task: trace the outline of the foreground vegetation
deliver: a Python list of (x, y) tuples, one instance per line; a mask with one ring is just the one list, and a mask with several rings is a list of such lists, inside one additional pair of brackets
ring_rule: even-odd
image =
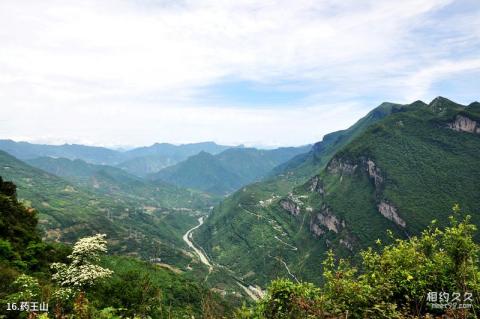
[(189, 277), (182, 273), (163, 268), (134, 258), (113, 256), (102, 256), (106, 251), (106, 242), (103, 236), (86, 237), (78, 241), (73, 247), (43, 242), (37, 233), (37, 217), (34, 209), (24, 207), (17, 199), (15, 184), (0, 179), (0, 318), (40, 318), (166, 318), (213, 318), (214, 315), (228, 318), (231, 307), (216, 294), (207, 289), (202, 283)]
[[(317, 318), (429, 318), (446, 314), (450, 318), (477, 318), (480, 287), (479, 246), (474, 240), (476, 226), (456, 206), (448, 227), (439, 228), (435, 221), (419, 236), (397, 240), (389, 233), (393, 243), (385, 245), (378, 239), (376, 247), (361, 251), (361, 264), (354, 266), (346, 259), (338, 258), (330, 251), (323, 263), (323, 284), (319, 286), (308, 283), (297, 283), (284, 279), (275, 280), (270, 285), (264, 298), (255, 304), (245, 305), (232, 313), (231, 308), (222, 298), (197, 281), (175, 272), (130, 257), (101, 256), (107, 251), (104, 236), (98, 235), (79, 240), (73, 247), (42, 242), (36, 232), (36, 212), (26, 208), (16, 200), (15, 184), (0, 180), (0, 304), (0, 318), (98, 318), (102, 319), (127, 318), (221, 318), (258, 319)], [(18, 311), (22, 302), (48, 303), (48, 311)], [(450, 304), (453, 309), (435, 309), (435, 305)], [(7, 309), (16, 307), (17, 311)]]
[[(449, 318), (477, 318), (479, 311), (480, 276), (479, 257), (479, 245), (472, 239), (477, 227), (470, 222), (470, 215), (460, 219), (460, 208), (456, 206), (449, 226), (444, 229), (438, 229), (435, 221), (419, 236), (404, 240), (397, 238), (393, 244), (385, 245), (378, 241), (378, 249), (370, 248), (361, 252), (362, 263), (357, 267), (353, 266), (345, 259), (336, 259), (331, 250), (323, 263), (324, 269), (323, 275), (324, 283), (320, 288), (308, 283), (295, 283), (289, 280), (281, 279), (274, 281), (270, 286), (264, 299), (250, 307), (244, 307), (237, 311), (237, 318), (250, 319), (315, 318), (430, 318), (444, 314)], [(441, 310), (435, 309), (436, 304), (449, 304), (455, 309)]]

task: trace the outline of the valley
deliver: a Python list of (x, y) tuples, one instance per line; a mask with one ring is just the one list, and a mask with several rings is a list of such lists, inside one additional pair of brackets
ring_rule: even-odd
[(480, 166), (480, 142), (478, 129), (480, 121), (480, 104), (461, 105), (439, 96), (428, 104), (420, 101), (409, 104), (382, 103), (348, 129), (324, 135), (323, 140), (311, 146), (263, 150), (241, 147), (229, 147), (208, 143), (172, 147), (160, 144), (126, 152), (149, 157), (148, 161), (157, 161), (158, 156), (171, 156), (167, 167), (155, 163), (156, 173), (144, 169), (142, 173), (124, 165), (125, 152), (95, 148), (84, 153), (90, 147), (70, 146), (49, 146), (1, 141), (0, 150), (0, 177), (16, 184), (19, 201), (29, 209), (38, 211), (38, 227), (44, 242), (72, 244), (80, 238), (100, 233), (107, 235), (111, 258), (133, 258), (154, 267), (202, 285), (226, 303), (238, 306), (243, 302), (261, 302), (268, 295), (267, 286), (277, 278), (285, 278), (298, 285), (308, 281), (320, 285), (324, 282), (325, 260), (330, 252), (355, 264), (360, 262), (360, 252), (378, 243), (393, 244), (393, 237), (406, 239), (416, 236), (434, 220), (442, 227), (447, 224), (451, 206), (458, 204), (473, 215), (472, 221), (478, 226)]
[(235, 1), (110, 0), (106, 1), (0, 0), (0, 319), (479, 319), (480, 309), (480, 0), (324, 1), (301, 0)]
[[(204, 222), (212, 208), (222, 200), (222, 196), (193, 189), (188, 189), (173, 185), (163, 181), (133, 175), (113, 162), (109, 165), (99, 163), (109, 162), (98, 157), (93, 161), (80, 155), (68, 154), (70, 158), (56, 157), (64, 147), (46, 147), (23, 143), (18, 143), (8, 142), (8, 150), (15, 154), (28, 154), (29, 158), (22, 161), (0, 150), (0, 176), (17, 184), (19, 197), (26, 206), (36, 208), (39, 213), (39, 227), (45, 240), (49, 242), (61, 242), (70, 244), (82, 237), (97, 233), (106, 233), (112, 254), (135, 257), (174, 271), (185, 273), (193, 278), (203, 278), (207, 285), (225, 294), (227, 298), (239, 303), (239, 298), (258, 299), (262, 292), (259, 288), (251, 285), (238, 277), (230, 269), (215, 263), (211, 263), (201, 247), (194, 243), (192, 235)], [(295, 156), (288, 149), (277, 152), (282, 156)], [(243, 150), (239, 147), (233, 154), (243, 154)], [(254, 153), (261, 152), (249, 148), (247, 154)], [(151, 156), (150, 152), (143, 148), (141, 152)], [(40, 156), (35, 158), (36, 150)], [(276, 156), (276, 152), (268, 151)], [(24, 151), (28, 146), (29, 152)]]

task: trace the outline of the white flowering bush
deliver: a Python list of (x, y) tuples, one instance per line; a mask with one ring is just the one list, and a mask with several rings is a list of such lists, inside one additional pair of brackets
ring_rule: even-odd
[(55, 290), (52, 295), (53, 300), (64, 303), (70, 301), (75, 295), (75, 290), (71, 288), (67, 287), (62, 287), (60, 288)]
[(61, 263), (53, 263), (51, 266), (55, 273), (51, 278), (61, 286), (72, 288), (76, 290), (82, 290), (94, 285), (99, 280), (111, 276), (112, 271), (95, 264), (100, 261), (100, 255), (107, 252), (107, 243), (105, 238), (106, 234), (97, 234), (97, 235), (80, 239), (74, 246), (72, 254), (67, 257), (71, 259), (71, 263), (68, 265)]
[(27, 275), (23, 274), (19, 275), (13, 283), (14, 286), (17, 287), (19, 291), (16, 293), (12, 294), (7, 298), (9, 302), (28, 301), (36, 299), (40, 294), (40, 286), (37, 279)]

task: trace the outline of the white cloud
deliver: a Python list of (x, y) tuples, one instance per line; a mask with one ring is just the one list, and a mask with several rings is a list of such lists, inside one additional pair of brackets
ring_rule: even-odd
[(424, 68), (413, 74), (408, 79), (406, 84), (412, 87), (409, 97), (410, 100), (424, 98), (431, 95), (430, 89), (433, 83), (449, 76), (453, 76), (459, 73), (468, 72), (476, 72), (480, 73), (480, 58), (474, 58), (474, 59), (455, 61), (440, 61), (435, 65)]
[[(318, 141), (325, 134), (350, 125), (365, 112), (356, 105), (342, 103), (338, 105), (326, 105), (294, 109), (251, 108), (237, 107), (160, 107), (153, 105), (139, 105), (134, 108), (130, 105), (74, 107), (69, 109), (69, 116), (65, 117), (63, 107), (50, 107), (46, 113), (45, 108), (25, 106), (16, 109), (16, 116), (2, 124), (2, 132), (9, 132), (9, 137), (18, 140), (28, 140), (41, 143), (62, 143), (66, 142), (87, 144), (124, 146), (150, 144), (160, 141), (174, 141), (178, 143), (185, 143), (193, 141), (215, 141), (226, 144), (269, 145), (301, 145)], [(55, 121), (53, 125), (46, 125)]]
[[(448, 0), (362, 1), (269, 0), (265, 1), (150, 1), (144, 0), (66, 1), (2, 0), (0, 4), (0, 116), (1, 120), (0, 136), (57, 141), (85, 141), (98, 144), (146, 144), (156, 141), (184, 142), (213, 139), (227, 143), (240, 142), (296, 144), (313, 141), (329, 131), (343, 128), (371, 107), (371, 97), (376, 95), (378, 104), (386, 98), (403, 102), (437, 93), (429, 90), (436, 77), (478, 68), (468, 53), (480, 43), (478, 11), (470, 12), (469, 20), (449, 25), (451, 21), (460, 21), (456, 15), (438, 18), (431, 15), (450, 4)], [(308, 95), (296, 105), (276, 107), (266, 105), (260, 108), (240, 106), (234, 101), (226, 101), (224, 105), (211, 106), (207, 97), (198, 95), (205, 92), (205, 87), (221, 83), (225, 78), (274, 85), (286, 81), (300, 81)], [(458, 55), (452, 57), (451, 43), (457, 44)]]

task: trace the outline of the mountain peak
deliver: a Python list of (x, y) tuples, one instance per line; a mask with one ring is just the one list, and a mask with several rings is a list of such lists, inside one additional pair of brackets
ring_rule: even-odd
[(417, 100), (413, 102), (409, 105), (414, 106), (428, 106), (428, 104), (421, 100)]
[(429, 103), (430, 108), (431, 107), (439, 107), (444, 106), (450, 104), (456, 104), (456, 103), (444, 97), (440, 96), (439, 96), (435, 98)]
[(206, 158), (210, 158), (214, 156), (210, 153), (203, 150), (202, 150), (197, 154), (193, 156), (196, 156), (202, 158), (202, 157)]
[(469, 108), (480, 108), (480, 102), (476, 101), (473, 102), (468, 105)]

